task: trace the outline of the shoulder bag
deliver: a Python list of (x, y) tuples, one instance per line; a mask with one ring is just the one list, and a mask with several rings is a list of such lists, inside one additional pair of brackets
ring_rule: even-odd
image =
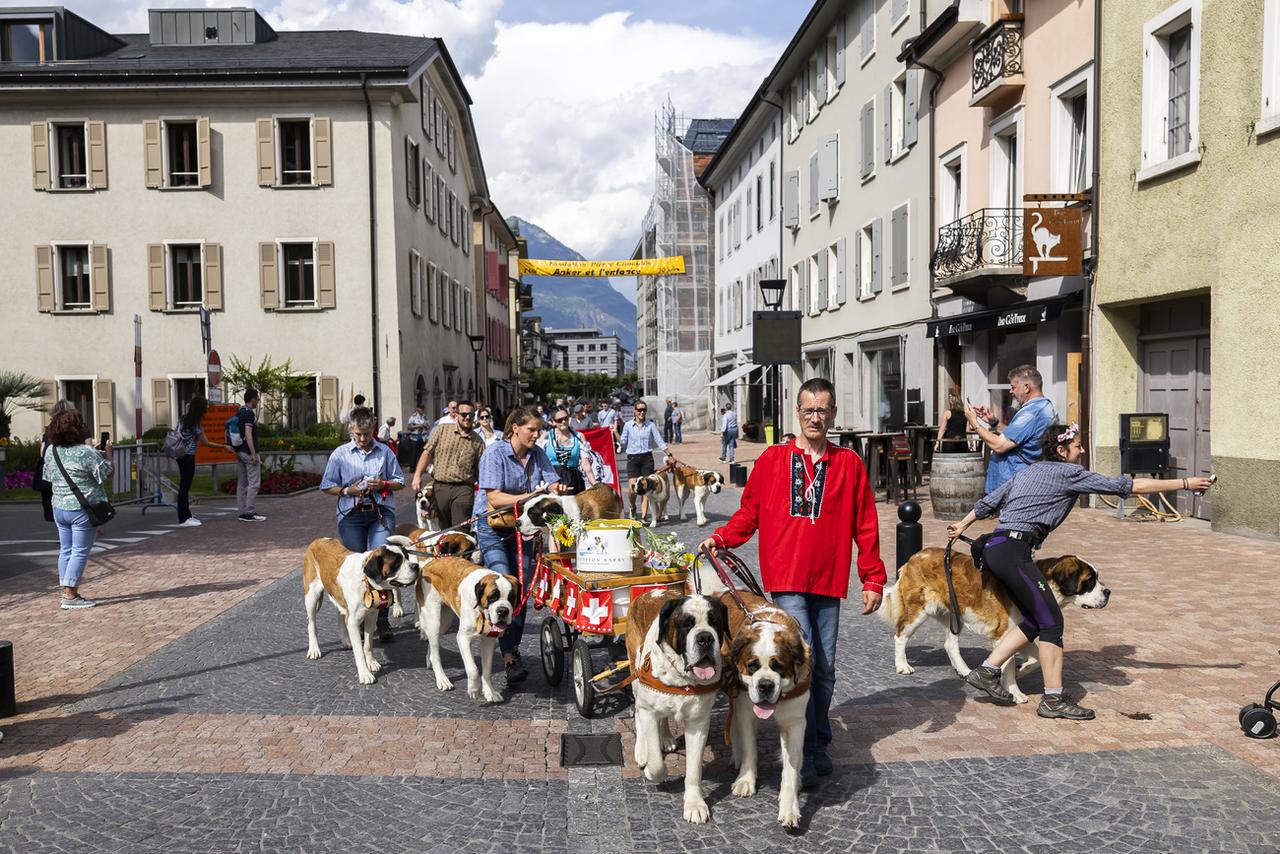
[(61, 460), (56, 447), (52, 447), (56, 463), (62, 475), (82, 506), (88, 514), (94, 527), (99, 527), (114, 519), (116, 511), (109, 501), (105, 501), (90, 503), (68, 474)]

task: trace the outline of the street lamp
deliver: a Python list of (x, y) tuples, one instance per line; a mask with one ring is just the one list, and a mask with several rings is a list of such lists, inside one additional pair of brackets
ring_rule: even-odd
[[(778, 363), (774, 363), (770, 384), (771, 412), (771, 418), (773, 425), (773, 437), (774, 443), (781, 443), (780, 402), (781, 389), (780, 384), (780, 367)], [(766, 306), (774, 312), (778, 312), (781, 308), (787, 283), (786, 279), (761, 279), (759, 284), (762, 300)]]
[[(475, 384), (475, 396), (479, 398), (484, 396), (480, 388), (480, 381), (479, 356), (483, 349), (486, 339), (484, 335), (467, 335), (473, 354), (474, 360)], [(473, 400), (472, 403), (477, 405), (477, 401)]]

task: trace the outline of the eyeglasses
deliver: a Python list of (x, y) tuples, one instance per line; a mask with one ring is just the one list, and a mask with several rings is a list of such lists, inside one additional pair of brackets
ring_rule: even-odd
[(490, 414), (486, 413), (480, 416), (481, 421), (482, 420), (490, 420), (492, 416)]
[(647, 411), (647, 407), (638, 407), (634, 410), (639, 413), (642, 413)]
[(458, 410), (455, 416), (462, 419), (469, 419), (474, 415), (473, 411), (464, 411)]
[(808, 408), (796, 410), (803, 420), (812, 420), (816, 418), (825, 418), (829, 416), (833, 413), (833, 409), (821, 408)]

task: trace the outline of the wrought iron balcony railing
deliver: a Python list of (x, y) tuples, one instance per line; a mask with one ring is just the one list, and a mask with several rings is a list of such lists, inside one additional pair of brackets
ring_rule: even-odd
[(1023, 208), (984, 208), (939, 228), (936, 245), (930, 264), (935, 279), (943, 280), (986, 267), (1017, 267), (1020, 271), (1023, 260)]
[(972, 50), (972, 93), (975, 98), (1000, 88), (999, 84), (1005, 81), (1021, 83), (1022, 67), (1022, 40), (1023, 24), (1021, 16), (999, 20), (974, 43)]

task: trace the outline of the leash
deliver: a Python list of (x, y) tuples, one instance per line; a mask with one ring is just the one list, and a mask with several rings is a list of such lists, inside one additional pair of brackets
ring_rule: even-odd
[[(944, 552), (944, 568), (950, 603), (950, 615), (949, 630), (954, 635), (960, 635), (962, 624), (958, 602), (954, 586), (952, 566), (952, 551), (954, 540), (949, 539)], [(972, 545), (974, 540), (962, 534), (957, 538)]]
[[(725, 585), (732, 598), (744, 614), (750, 623), (756, 622), (755, 616), (742, 600), (727, 572), (716, 557), (704, 545), (699, 551), (709, 561), (721, 582)], [(748, 571), (744, 562), (730, 551), (725, 549), (725, 556), (733, 571), (750, 591), (763, 598), (763, 592), (754, 578)], [(702, 595), (700, 577), (695, 566), (694, 571), (694, 580), (696, 592)]]
[[(536, 568), (541, 564), (542, 556), (542, 540), (540, 532), (529, 538), (536, 541), (533, 553), (535, 570), (533, 579), (529, 584), (524, 584), (523, 561), (523, 545), (525, 538), (517, 529), (513, 531), (516, 540), (517, 564), (516, 569), (516, 577), (518, 581), (524, 588), (520, 603), (515, 610), (513, 616), (523, 613), (526, 604), (536, 584)], [(512, 514), (519, 519), (519, 501), (513, 504)]]

